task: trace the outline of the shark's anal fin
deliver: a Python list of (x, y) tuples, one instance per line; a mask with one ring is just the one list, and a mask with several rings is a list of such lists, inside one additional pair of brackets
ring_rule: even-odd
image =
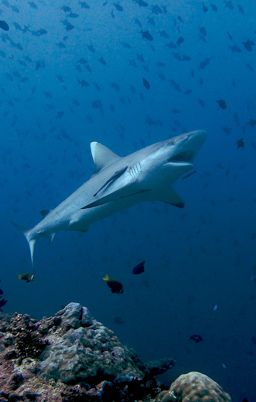
[(175, 206), (179, 208), (184, 208), (185, 205), (183, 200), (182, 199), (175, 190), (171, 187), (167, 187), (163, 190), (158, 192), (156, 190), (154, 193), (154, 199), (168, 204), (171, 205)]

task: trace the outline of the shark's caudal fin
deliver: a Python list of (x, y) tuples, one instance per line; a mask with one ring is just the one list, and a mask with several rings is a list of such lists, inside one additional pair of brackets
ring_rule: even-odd
[(30, 230), (21, 225), (18, 224), (12, 221), (11, 223), (18, 229), (22, 231), (28, 242), (30, 250), (31, 260), (32, 266), (33, 268), (33, 263), (34, 247), (36, 240), (37, 239), (34, 239), (30, 238), (29, 234)]

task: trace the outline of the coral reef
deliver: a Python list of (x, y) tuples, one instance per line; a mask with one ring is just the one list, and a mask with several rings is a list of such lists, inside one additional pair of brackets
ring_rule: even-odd
[(173, 367), (175, 363), (172, 359), (165, 359), (143, 363), (132, 349), (122, 345), (114, 333), (92, 317), (88, 309), (77, 303), (70, 303), (53, 317), (45, 318), (38, 321), (25, 314), (0, 314), (0, 402), (30, 401), (43, 402), (95, 402), (99, 401), (106, 402), (138, 402), (191, 402), (196, 401), (227, 402), (231, 401), (229, 395), (224, 392), (219, 385), (205, 375), (193, 372), (179, 377), (171, 386), (169, 390), (165, 390), (154, 377)]
[(201, 401), (208, 402), (231, 402), (231, 397), (226, 393), (223, 390), (217, 383), (207, 376), (201, 373), (197, 372), (190, 372), (190, 373), (182, 375), (175, 380), (172, 384), (169, 390), (163, 391), (159, 393), (154, 402), (197, 402)]
[(174, 366), (174, 361), (170, 358), (146, 363), (142, 363), (134, 351), (126, 346), (122, 345), (114, 333), (92, 317), (88, 309), (77, 303), (71, 303), (52, 317), (37, 321), (28, 315), (0, 313), (0, 401), (35, 401), (39, 402), (54, 401), (72, 402), (79, 401), (133, 401), (137, 399), (148, 401), (154, 398), (161, 390), (154, 376), (162, 373)]

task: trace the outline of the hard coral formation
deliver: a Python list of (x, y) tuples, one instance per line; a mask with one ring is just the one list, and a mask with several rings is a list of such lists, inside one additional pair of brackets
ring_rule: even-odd
[(170, 359), (164, 359), (143, 364), (134, 351), (126, 346), (122, 345), (114, 333), (92, 317), (88, 309), (77, 303), (71, 303), (53, 317), (47, 318), (37, 321), (26, 315), (16, 314), (10, 315), (0, 313), (0, 402), (30, 401), (43, 402), (53, 401), (58, 402), (95, 402), (99, 401), (106, 402), (112, 401), (132, 402), (138, 400), (145, 402), (153, 401), (158, 402), (191, 402), (196, 401), (227, 402), (231, 401), (229, 395), (224, 392), (220, 386), (208, 377), (202, 374), (193, 372), (179, 377), (172, 385), (168, 391), (163, 391), (159, 384), (153, 377), (173, 367), (174, 361)]
[(91, 382), (100, 381), (104, 379), (113, 380), (130, 381), (134, 379), (142, 380), (146, 374), (143, 371), (144, 367), (141, 362), (140, 368), (134, 361), (134, 352), (122, 345), (112, 331), (93, 319), (87, 311), (83, 307), (76, 303), (71, 303), (61, 312), (63, 332), (59, 334), (55, 333), (49, 336), (50, 344), (41, 356), (42, 361), (41, 366), (41, 370), (47, 377), (51, 377), (57, 380), (59, 379), (65, 383), (73, 383), (77, 380)]
[(175, 380), (172, 384), (169, 390), (163, 391), (159, 394), (155, 400), (155, 402), (197, 402), (201, 401), (208, 402), (231, 402), (231, 397), (226, 393), (223, 390), (217, 383), (207, 376), (198, 372), (190, 372), (190, 373), (182, 375)]
[(54, 401), (58, 402), (93, 401), (133, 401), (137, 399), (147, 401), (156, 396), (161, 390), (153, 376), (165, 371), (174, 365), (173, 360), (169, 359), (152, 362), (146, 364), (142, 363), (133, 350), (121, 344), (112, 331), (93, 318), (87, 308), (77, 303), (71, 303), (53, 317), (43, 318), (40, 322), (27, 315), (16, 314), (10, 315), (0, 313), (0, 401), (29, 401), (34, 400), (38, 402)]

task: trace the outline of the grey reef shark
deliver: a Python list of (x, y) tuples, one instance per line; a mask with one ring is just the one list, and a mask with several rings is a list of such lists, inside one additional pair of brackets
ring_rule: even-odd
[(66, 230), (86, 232), (92, 223), (121, 211), (143, 201), (160, 201), (180, 208), (184, 208), (184, 202), (171, 186), (179, 177), (189, 171), (193, 166), (194, 158), (206, 139), (206, 133), (203, 129), (183, 134), (164, 141), (153, 144), (124, 157), (120, 157), (98, 142), (94, 142), (90, 144), (92, 156), (95, 166), (95, 171), (91, 178), (53, 210), (44, 212), (44, 217), (35, 227), (28, 229), (13, 222), (16, 227), (22, 230), (29, 244), (32, 264), (33, 265), (34, 248), (36, 240), (40, 237), (48, 237), (52, 242), (57, 232)]

